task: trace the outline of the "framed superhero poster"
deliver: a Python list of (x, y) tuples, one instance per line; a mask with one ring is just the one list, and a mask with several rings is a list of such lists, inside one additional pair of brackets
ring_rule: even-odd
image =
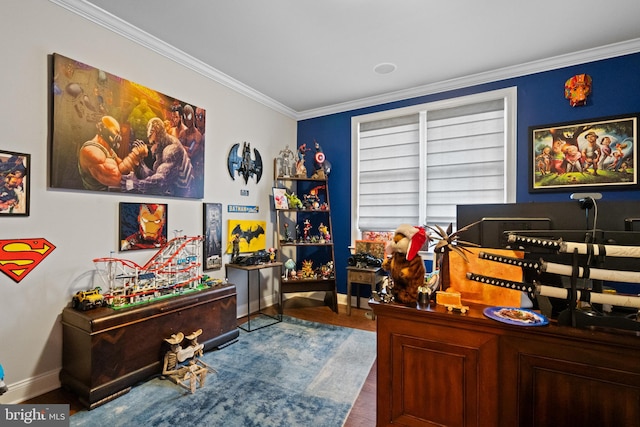
[(0, 216), (29, 216), (30, 187), (30, 155), (8, 151), (0, 150)]
[(55, 188), (100, 192), (115, 192), (186, 198), (202, 198), (204, 193), (204, 162), (206, 113), (204, 109), (111, 74), (103, 70), (57, 54), (53, 54), (52, 75), (52, 111), (50, 185)]
[(266, 221), (246, 220), (238, 220), (230, 219), (228, 222), (228, 242), (227, 253), (244, 253), (253, 252), (266, 249)]
[(203, 231), (204, 241), (203, 248), (204, 270), (219, 269), (222, 267), (222, 205), (219, 203), (203, 203)]
[(151, 203), (127, 203), (121, 202), (119, 206), (119, 233), (120, 251), (147, 249), (158, 249), (167, 243), (167, 224), (168, 208), (167, 204)]
[(557, 191), (630, 189), (637, 188), (638, 180), (638, 156), (636, 146), (638, 134), (638, 114), (603, 118), (584, 121), (529, 127), (530, 141), (529, 174), (530, 192)]

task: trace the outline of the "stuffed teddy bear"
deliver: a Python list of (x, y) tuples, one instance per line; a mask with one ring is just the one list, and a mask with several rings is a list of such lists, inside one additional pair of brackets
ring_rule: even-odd
[(423, 286), (426, 272), (422, 258), (417, 254), (428, 238), (425, 229), (421, 227), (417, 227), (407, 224), (401, 224), (396, 230), (393, 239), (387, 246), (386, 251), (392, 255), (384, 260), (382, 266), (383, 270), (388, 271), (393, 281), (393, 286), (391, 289), (395, 301), (406, 304), (416, 303), (418, 294), (418, 287)]

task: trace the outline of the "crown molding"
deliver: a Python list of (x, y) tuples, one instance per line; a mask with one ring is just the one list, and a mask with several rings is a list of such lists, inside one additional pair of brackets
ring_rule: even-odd
[(272, 109), (296, 120), (302, 120), (364, 108), (463, 88), (536, 73), (548, 71), (559, 68), (640, 52), (640, 38), (618, 43), (526, 63), (403, 90), (397, 91), (309, 110), (296, 111), (284, 105), (210, 66), (94, 5), (82, 0), (48, 0), (62, 7), (153, 51)]
[(301, 120), (379, 105), (473, 86), (538, 73), (556, 69), (625, 55), (640, 52), (640, 38), (627, 41), (581, 51), (494, 70), (403, 90), (319, 108), (298, 112), (297, 119)]
[(111, 14), (98, 7), (83, 0), (48, 0), (88, 20), (159, 54), (175, 62), (227, 87), (276, 111), (297, 120), (297, 112), (235, 79), (204, 63), (163, 41)]

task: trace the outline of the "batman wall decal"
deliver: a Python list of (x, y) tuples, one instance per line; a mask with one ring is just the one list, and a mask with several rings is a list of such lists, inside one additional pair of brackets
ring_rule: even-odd
[(229, 153), (228, 160), (228, 170), (231, 177), (234, 181), (237, 174), (243, 177), (246, 185), (250, 177), (256, 176), (256, 183), (260, 182), (263, 170), (263, 165), (261, 157), (257, 149), (253, 148), (253, 159), (251, 155), (250, 143), (244, 142), (241, 153), (239, 153), (240, 144), (238, 143), (234, 144)]

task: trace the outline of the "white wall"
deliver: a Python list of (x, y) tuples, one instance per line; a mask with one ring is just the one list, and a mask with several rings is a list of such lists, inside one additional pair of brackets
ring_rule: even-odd
[[(14, 403), (59, 387), (58, 374), (61, 367), (62, 343), (60, 315), (75, 291), (87, 287), (89, 274), (94, 268), (91, 259), (117, 252), (118, 202), (160, 202), (169, 204), (169, 236), (172, 229), (182, 229), (185, 235), (202, 234), (202, 202), (223, 203), (224, 236), (226, 236), (227, 204), (256, 205), (260, 208), (259, 214), (233, 214), (232, 218), (267, 220), (267, 245), (273, 245), (273, 218), (270, 212), (269, 197), (272, 187), (273, 159), (286, 144), (296, 146), (296, 123), (294, 119), (267, 107), (48, 1), (42, 0), (21, 0), (4, 4), (0, 28), (3, 60), (0, 69), (0, 88), (3, 110), (1, 128), (0, 149), (31, 154), (31, 204), (29, 217), (0, 217), (0, 239), (27, 238), (46, 238), (57, 248), (19, 284), (0, 273), (0, 363), (4, 368), (9, 392), (0, 398), (0, 403)], [(48, 55), (58, 53), (207, 109), (204, 200), (191, 200), (55, 190), (48, 188), (48, 98), (49, 94)], [(266, 166), (260, 183), (231, 180), (225, 165), (231, 145), (247, 141), (260, 151)], [(153, 253), (149, 251), (134, 251), (118, 255), (143, 264)], [(246, 314), (246, 284), (238, 285), (239, 315)], [(207, 273), (218, 279), (224, 276), (224, 269)], [(249, 196), (240, 196), (242, 189), (249, 189)]]

